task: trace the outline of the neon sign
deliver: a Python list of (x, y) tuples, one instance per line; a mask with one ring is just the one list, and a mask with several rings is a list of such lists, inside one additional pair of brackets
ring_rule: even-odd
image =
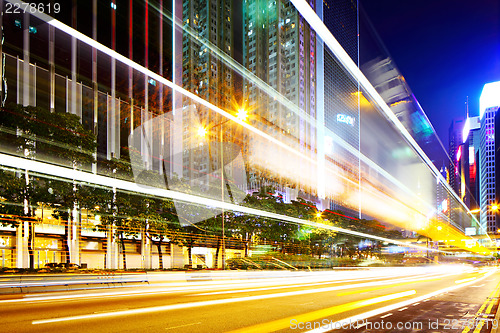
[(343, 114), (337, 114), (337, 122), (344, 123), (349, 125), (354, 126), (355, 119), (354, 117)]

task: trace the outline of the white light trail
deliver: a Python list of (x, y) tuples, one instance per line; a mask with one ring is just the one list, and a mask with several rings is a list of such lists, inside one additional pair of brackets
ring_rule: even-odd
[[(290, 0), (295, 7), (308, 23), (311, 27), (323, 41), (333, 53), (344, 68), (357, 80), (360, 85), (368, 94), (372, 100), (379, 108), (384, 116), (398, 129), (405, 139), (417, 153), (425, 163), (435, 177), (439, 179), (441, 183), (454, 198), (462, 205), (463, 209), (470, 213), (469, 209), (451, 187), (418, 144), (387, 105), (383, 99), (371, 84), (358, 67), (338, 42), (322, 21), (310, 6), (306, 0)], [(488, 238), (491, 239), (483, 228)]]
[[(33, 325), (70, 321), (103, 318), (110, 317), (134, 315), (141, 314), (176, 310), (233, 303), (260, 300), (284, 297), (296, 296), (310, 294), (327, 292), (345, 289), (358, 288), (370, 286), (377, 286), (394, 284), (400, 280), (386, 280), (372, 283), (361, 283), (342, 286), (338, 286), (295, 291), (243, 297), (226, 299), (220, 299), (216, 300), (187, 303), (175, 304), (136, 309), (117, 311), (102, 313), (97, 313), (56, 318), (51, 318), (31, 321)], [(415, 280), (416, 281), (428, 279), (428, 277)], [(409, 281), (410, 277), (403, 280)], [(454, 273), (449, 274), (453, 275)]]
[(405, 301), (390, 305), (370, 311), (346, 318), (330, 323), (324, 327), (308, 331), (305, 333), (324, 333), (332, 331), (332, 327), (342, 327), (342, 324), (347, 324), (359, 321), (387, 312), (419, 302), (423, 302), (427, 301), (432, 297), (455, 290), (465, 287), (485, 279), (495, 273), (498, 269), (494, 269), (489, 272), (479, 279), (470, 282), (457, 285), (438, 290), (434, 292)]
[[(336, 40), (306, 1), (302, 0), (291, 0), (300, 13), (304, 17), (349, 73), (357, 80), (383, 112), (386, 117), (398, 128), (404, 137), (441, 182), (465, 209), (469, 211), (457, 195), (447, 183), (439, 172), (383, 100), (359, 69)], [(315, 160), (268, 134), (256, 128), (214, 105), (165, 78), (112, 50), (89, 37), (43, 13), (35, 11), (33, 15), (71, 36), (149, 77), (150, 77), (202, 105), (216, 112), (282, 148), (310, 163), (317, 164)], [(348, 232), (341, 228), (330, 227), (329, 229), (363, 237), (387, 241), (397, 244), (403, 244), (393, 241), (352, 231)], [(6, 0), (12, 3), (16, 3), (22, 6), (26, 3), (19, 0)], [(293, 223), (307, 224), (301, 220)], [(317, 224), (308, 224), (313, 226), (324, 227)], [(220, 205), (211, 205), (221, 209)], [(281, 220), (293, 221), (279, 218)]]
[(10, 167), (33, 171), (38, 173), (66, 179), (78, 181), (86, 183), (95, 184), (127, 191), (150, 195), (162, 198), (168, 198), (196, 204), (244, 213), (257, 216), (267, 217), (272, 219), (331, 230), (364, 238), (368, 238), (405, 246), (412, 247), (435, 252), (444, 252), (439, 250), (387, 238), (364, 233), (300, 219), (278, 214), (241, 206), (229, 203), (188, 194), (134, 183), (67, 168), (36, 161), (8, 155), (0, 152), (0, 158), (2, 165)]
[[(267, 134), (261, 131), (235, 116), (234, 116), (200, 97), (177, 85), (154, 72), (142, 66), (91, 38), (53, 18), (43, 13), (36, 11), (33, 15), (80, 41), (111, 57), (147, 76), (163, 84), (189, 98), (201, 104), (253, 132), (263, 137), (271, 142), (308, 161), (314, 161), (310, 157), (300, 152)], [(6, 0), (12, 3), (17, 3), (22, 6), (23, 2), (18, 0)]]

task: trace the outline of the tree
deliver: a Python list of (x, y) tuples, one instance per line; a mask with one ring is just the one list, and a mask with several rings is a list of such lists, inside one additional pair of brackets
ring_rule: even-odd
[(0, 198), (4, 198), (0, 202), (0, 211), (5, 217), (2, 223), (10, 226), (16, 228), (23, 222), (29, 222), (28, 241), (29, 267), (34, 269), (35, 265), (34, 261), (35, 225), (36, 220), (35, 216), (36, 208), (40, 202), (49, 202), (51, 196), (47, 189), (47, 180), (37, 177), (29, 176), (28, 172), (20, 172), (0, 170), (0, 183), (3, 185), (0, 188)]
[[(97, 145), (95, 135), (90, 131), (84, 129), (78, 116), (66, 113), (52, 113), (47, 110), (30, 106), (10, 105), (6, 108), (1, 108), (0, 117), (0, 125), (3, 132), (10, 136), (11, 147), (14, 147), (16, 152), (29, 159), (46, 160), (55, 163), (77, 168), (94, 161), (93, 154)], [(31, 217), (35, 216), (35, 212), (38, 202), (46, 202), (55, 198), (59, 199), (59, 204), (65, 208), (72, 209), (77, 206), (75, 193), (64, 193), (65, 191), (74, 192), (77, 188), (75, 184), (70, 185), (56, 182), (60, 191), (55, 194), (49, 180), (44, 180), (39, 177), (32, 177), (26, 169), (24, 173), (19, 171), (18, 178), (24, 177), (24, 182), (15, 182), (10, 178), (11, 185), (16, 184), (18, 193), (23, 193), (22, 198), (18, 195), (14, 195), (11, 199), (24, 201), (22, 216)], [(34, 228), (33, 223), (30, 229), (31, 236), (28, 245), (28, 250), (30, 254), (30, 266), (33, 267), (34, 262), (33, 258)], [(68, 229), (67, 224), (72, 215), (60, 209), (56, 216), (65, 218), (66, 241)], [(70, 250), (65, 242), (66, 251)], [(72, 200), (72, 206), (68, 200)]]

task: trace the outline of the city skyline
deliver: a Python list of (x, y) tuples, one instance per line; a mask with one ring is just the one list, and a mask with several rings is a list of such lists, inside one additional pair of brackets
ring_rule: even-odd
[(404, 2), (392, 0), (374, 1), (361, 0), (361, 4), (414, 93), (438, 134), (444, 146), (448, 147), (448, 130), (453, 118), (465, 116), (467, 95), (469, 102), (469, 112), (471, 116), (479, 116), (479, 98), (484, 84), (496, 81), (500, 78), (500, 3), (494, 0), (464, 1), (444, 1)]

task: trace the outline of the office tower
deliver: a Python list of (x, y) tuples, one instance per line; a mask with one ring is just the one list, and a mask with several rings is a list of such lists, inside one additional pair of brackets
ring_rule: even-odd
[[(325, 139), (338, 138), (330, 142), (325, 149), (326, 159), (342, 171), (346, 177), (354, 181), (346, 191), (353, 197), (359, 196), (359, 188), (354, 184), (359, 184), (360, 180), (359, 163), (359, 157), (346, 147), (351, 147), (355, 149), (360, 146), (360, 114), (359, 103), (364, 97), (360, 95), (358, 84), (355, 80), (350, 79), (329, 49), (325, 47), (322, 52), (323, 62), (321, 69), (323, 85), (318, 85), (318, 94), (322, 94), (325, 135)], [(354, 2), (347, 0), (333, 1), (327, 0), (322, 2), (322, 20), (335, 38), (342, 46), (354, 62), (358, 65), (358, 53), (359, 49), (358, 36), (358, 5)], [(344, 196), (327, 191), (326, 195), (330, 200), (330, 209), (341, 209), (351, 216), (361, 216), (359, 203), (346, 202)], [(339, 143), (345, 141), (345, 146)], [(319, 42), (319, 47), (323, 44)]]
[(492, 83), (486, 84), (483, 89), (480, 99), (480, 117), (481, 121), (480, 138), (480, 203), (480, 222), (482, 227), (486, 229), (488, 233), (496, 233), (498, 228), (496, 204), (498, 204), (499, 192), (497, 181), (500, 180), (500, 175), (496, 164), (500, 162), (500, 154), (496, 152), (500, 146), (500, 119), (497, 112), (500, 106), (500, 81)]
[(323, 21), (333, 35), (355, 63), (358, 63), (359, 47), (359, 40), (358, 33), (359, 29), (358, 22), (359, 9), (356, 1), (348, 0), (323, 0)]
[(231, 98), (234, 92), (234, 79), (226, 61), (216, 54), (215, 49), (233, 58), (234, 49), (233, 45), (232, 12), (233, 1), (223, 0), (211, 1), (195, 0), (183, 1), (183, 42), (182, 46), (183, 80), (183, 87), (193, 92), (213, 104), (223, 108), (231, 108)]
[(453, 190), (461, 197), (461, 184), (460, 180), (461, 168), (460, 160), (463, 153), (463, 134), (464, 122), (465, 122), (463, 118), (454, 118), (449, 128), (449, 166), (450, 178), (449, 183)]
[[(234, 57), (233, 1), (227, 0), (191, 0), (182, 2), (182, 18), (183, 22), (182, 41), (182, 86), (193, 93), (214, 105), (230, 112), (234, 112), (236, 102), (234, 98), (234, 75), (223, 56)], [(182, 116), (176, 115), (176, 124), (182, 123), (182, 149), (176, 141), (177, 147), (172, 148), (182, 152), (182, 159), (177, 160), (174, 167), (185, 178), (202, 184), (206, 184), (213, 165), (220, 164), (219, 157), (214, 153), (212, 162), (209, 160), (211, 153), (208, 149), (196, 148), (202, 141), (224, 141), (232, 136), (225, 119), (185, 96), (182, 102), (183, 111)], [(211, 137), (201, 138), (188, 125), (198, 124), (210, 130)], [(222, 133), (220, 126), (224, 126), (225, 138), (218, 138)]]
[[(450, 213), (450, 209), (451, 195), (439, 181), (436, 186), (437, 186), (436, 193), (436, 208), (437, 206), (436, 215), (438, 222), (447, 223), (450, 219), (451, 215)], [(441, 175), (445, 180), (449, 182), (450, 173), (447, 167), (443, 164), (439, 171)]]
[(478, 157), (480, 141), (480, 118), (478, 117), (469, 117), (466, 119), (463, 131), (463, 152), (461, 158), (461, 197), (464, 202), (471, 210), (479, 208), (479, 196), (478, 187), (479, 173), (478, 166), (479, 164)]
[[(246, 69), (265, 83), (267, 87), (258, 86), (254, 80), (245, 79), (243, 85), (243, 93), (245, 105), (253, 116), (251, 121), (256, 126), (274, 136), (278, 135), (282, 140), (304, 153), (313, 156), (316, 145), (316, 135), (314, 125), (310, 120), (316, 119), (316, 35), (289, 0), (246, 0), (243, 6), (244, 29), (243, 36), (243, 63)], [(314, 8), (316, 1), (309, 1), (310, 5)], [(253, 141), (250, 146), (260, 144)], [(307, 119), (299, 116), (302, 112)]]

